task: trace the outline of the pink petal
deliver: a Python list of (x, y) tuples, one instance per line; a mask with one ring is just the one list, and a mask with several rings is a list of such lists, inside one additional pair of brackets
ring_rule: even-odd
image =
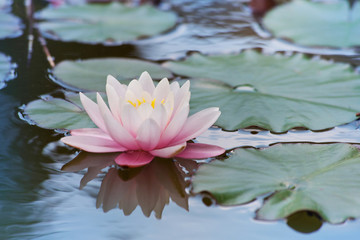
[[(133, 106), (129, 103), (125, 103), (122, 109), (121, 114), (121, 120), (124, 128), (130, 133), (131, 133), (134, 138), (136, 137), (136, 133), (143, 120), (139, 113), (139, 111)], [(143, 103), (140, 107), (142, 107)]]
[(75, 129), (70, 131), (70, 134), (73, 136), (80, 136), (97, 137), (105, 138), (111, 140), (113, 139), (106, 133), (100, 129), (98, 128), (84, 128), (80, 129)]
[(79, 93), (81, 102), (85, 110), (89, 116), (90, 118), (94, 123), (97, 126), (105, 132), (107, 132), (106, 126), (99, 109), (98, 105), (95, 103), (85, 95), (81, 92)]
[(120, 110), (119, 104), (120, 106), (120, 99), (116, 92), (116, 91), (111, 85), (107, 84), (106, 87), (106, 92), (110, 109), (114, 117), (119, 121), (121, 121), (120, 116), (119, 118), (120, 114), (119, 112)]
[(200, 143), (187, 143), (186, 149), (179, 154), (175, 157), (190, 159), (203, 159), (220, 155), (224, 153), (225, 149), (215, 145), (204, 144)]
[(174, 113), (176, 113), (184, 104), (188, 104), (190, 99), (190, 94), (189, 87), (190, 89), (190, 84), (189, 80), (185, 82), (180, 89), (176, 92), (175, 97)]
[(119, 152), (127, 150), (122, 146), (116, 142), (114, 140), (100, 137), (78, 136), (68, 136), (62, 138), (61, 141), (73, 147), (89, 152), (99, 153), (114, 152)]
[(97, 95), (98, 105), (103, 116), (104, 116), (104, 120), (106, 124), (106, 127), (108, 130), (109, 135), (117, 142), (129, 150), (138, 150), (139, 148), (135, 139), (113, 116), (100, 95), (99, 94)]
[(180, 88), (180, 86), (178, 82), (177, 81), (173, 81), (170, 85), (171, 92), (172, 91), (173, 91), (175, 95), (177, 92)]
[(214, 108), (208, 108), (198, 112), (189, 117), (184, 125), (183, 129), (180, 131), (179, 135), (172, 140), (171, 144), (178, 144), (182, 142), (187, 141), (198, 136), (204, 132), (216, 122), (221, 113), (217, 107), (212, 107)]
[(142, 73), (139, 79), (139, 81), (142, 86), (143, 90), (144, 90), (150, 93), (151, 94), (152, 94), (155, 88), (153, 81), (151, 77), (148, 72), (146, 72), (146, 71)]
[(110, 75), (108, 75), (107, 78), (107, 85), (108, 85), (112, 86), (115, 90), (118, 96), (124, 98), (127, 87), (126, 85), (120, 83), (117, 79)]
[(138, 80), (135, 79), (131, 81), (128, 86), (127, 91), (128, 91), (132, 92), (135, 96), (136, 99), (140, 99), (141, 97), (141, 95), (143, 91), (142, 85), (140, 84)]
[(159, 141), (161, 132), (160, 128), (156, 121), (150, 118), (144, 121), (138, 130), (136, 139), (141, 149), (146, 151), (153, 150), (157, 145)]
[(161, 136), (159, 143), (159, 147), (163, 147), (169, 144), (172, 139), (177, 136), (177, 135), (180, 131), (183, 128), (188, 116), (189, 112), (189, 105), (186, 106), (188, 107), (184, 107), (181, 111), (178, 111), (178, 112), (168, 125)]
[(165, 108), (163, 104), (159, 104), (154, 106), (156, 107), (154, 108), (150, 117), (156, 121), (159, 126), (161, 130), (161, 133), (164, 130), (167, 124), (167, 113)]
[(170, 92), (170, 87), (168, 79), (165, 78), (161, 80), (156, 87), (153, 94), (153, 97), (157, 99), (156, 100), (161, 102), (162, 100), (167, 98), (167, 97)]
[(178, 145), (177, 145), (169, 147), (161, 148), (162, 149), (157, 149), (150, 151), (149, 151), (152, 155), (164, 158), (171, 158), (177, 155), (184, 150), (186, 146), (186, 142), (183, 143)]
[(154, 157), (154, 156), (144, 151), (132, 151), (128, 152), (125, 152), (120, 154), (115, 160), (116, 163), (121, 166), (137, 167), (145, 165), (151, 162)]

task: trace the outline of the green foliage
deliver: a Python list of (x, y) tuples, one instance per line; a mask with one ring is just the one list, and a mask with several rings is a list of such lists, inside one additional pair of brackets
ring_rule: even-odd
[(307, 210), (317, 212), (325, 220), (331, 223), (340, 223), (349, 218), (360, 217), (360, 154), (357, 148), (346, 144), (313, 145), (309, 144), (289, 144), (274, 146), (263, 150), (251, 149), (236, 149), (230, 157), (224, 161), (215, 161), (209, 164), (202, 165), (197, 172), (193, 181), (193, 191), (197, 193), (203, 191), (209, 191), (220, 204), (227, 205), (243, 204), (265, 194), (273, 193), (264, 203), (257, 213), (257, 218), (265, 220), (274, 220), (286, 217), (298, 211)]
[(290, 39), (299, 44), (315, 46), (345, 47), (360, 46), (360, 3), (354, 5), (351, 11), (349, 7), (348, 1), (337, 1), (330, 3), (325, 3), (300, 0), (296, 0), (278, 7), (268, 13), (264, 19), (264, 26), (272, 32), (277, 37)]
[(76, 6), (66, 5), (59, 8), (53, 8), (49, 7), (41, 11), (36, 15), (39, 20), (43, 20), (38, 25), (41, 32), (48, 37), (63, 41), (75, 41), (85, 43), (120, 44), (141, 38), (159, 34), (175, 26), (177, 17), (174, 13), (161, 11), (149, 5), (137, 7), (129, 7), (119, 3), (114, 3), (110, 4), (89, 4)]
[[(49, 97), (41, 99), (35, 100), (27, 104), (24, 110), (24, 114), (33, 122), (37, 125), (43, 128), (52, 129), (66, 129), (68, 130), (82, 128), (87, 128), (96, 127), (88, 116), (83, 108), (79, 98), (79, 95), (74, 93), (69, 92), (65, 92), (65, 99)], [(91, 97), (94, 101), (95, 97), (95, 93), (89, 94), (88, 92), (87, 96)]]
[(105, 91), (106, 79), (107, 75), (112, 75), (123, 83), (128, 83), (128, 81), (135, 78), (137, 79), (143, 71), (148, 71), (153, 79), (160, 79), (165, 77), (170, 78), (172, 77), (171, 72), (157, 64), (145, 61), (125, 58), (105, 58), (101, 59), (92, 59), (81, 61), (63, 61), (56, 66), (53, 71), (57, 83), (65, 87), (80, 89), (90, 91), (98, 91), (103, 92)]
[(298, 53), (289, 57), (278, 54), (269, 56), (263, 55), (254, 51), (247, 51), (236, 55), (204, 56), (196, 53), (183, 61), (177, 62), (167, 62), (163, 65), (177, 74), (198, 79), (193, 79), (191, 83), (192, 89), (191, 105), (193, 113), (207, 107), (219, 106), (222, 113), (216, 124), (224, 129), (231, 130), (252, 126), (256, 126), (276, 132), (283, 132), (295, 127), (304, 127), (313, 130), (325, 129), (350, 122), (356, 119), (355, 113), (360, 112), (360, 78), (349, 65), (329, 62), (322, 60), (309, 59)]

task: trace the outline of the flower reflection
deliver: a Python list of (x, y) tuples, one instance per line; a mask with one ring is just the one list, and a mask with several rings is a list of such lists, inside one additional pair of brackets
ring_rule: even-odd
[(90, 181), (97, 177), (100, 172), (105, 168), (109, 167), (102, 182), (96, 203), (97, 208), (102, 207), (105, 213), (106, 212), (118, 206), (123, 211), (125, 215), (130, 215), (139, 205), (144, 215), (149, 217), (154, 211), (156, 218), (160, 219), (165, 205), (169, 204), (170, 197), (178, 206), (188, 210), (188, 195), (185, 189), (188, 185), (187, 178), (197, 169), (198, 165), (195, 161), (179, 159), (173, 160), (159, 158), (155, 158), (151, 163), (145, 166), (136, 168), (119, 168), (115, 162), (119, 154), (110, 153), (108, 154), (98, 154), (81, 152), (75, 159), (63, 166), (62, 170), (73, 172), (87, 168), (88, 170), (82, 179), (79, 187), (82, 188)]

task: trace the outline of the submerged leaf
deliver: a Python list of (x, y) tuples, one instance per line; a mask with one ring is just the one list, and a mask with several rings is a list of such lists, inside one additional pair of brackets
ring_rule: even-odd
[(120, 44), (135, 40), (141, 37), (145, 37), (155, 35), (163, 32), (173, 27), (176, 22), (176, 15), (171, 12), (163, 12), (149, 5), (145, 5), (138, 7), (129, 7), (119, 3), (114, 3), (110, 4), (90, 4), (75, 6), (65, 5), (58, 8), (53, 8), (49, 7), (41, 11), (36, 15), (38, 19), (43, 21), (38, 24), (40, 30), (46, 37), (64, 41), (74, 41), (87, 43)]
[(124, 58), (105, 58), (101, 59), (90, 59), (82, 61), (63, 61), (56, 65), (53, 72), (55, 77), (55, 82), (65, 87), (70, 88), (82, 89), (84, 90), (105, 92), (106, 78), (108, 74), (112, 75), (123, 83), (138, 77), (144, 71), (148, 71), (153, 79), (160, 79), (165, 77), (170, 78), (172, 77), (171, 72), (157, 64), (150, 62), (140, 60)]
[(278, 54), (270, 56), (263, 55), (253, 51), (248, 51), (235, 55), (205, 56), (196, 53), (184, 61), (176, 62), (167, 62), (163, 65), (177, 74), (201, 79), (194, 79), (191, 84), (192, 90), (191, 106), (193, 112), (212, 106), (219, 106), (222, 113), (216, 124), (228, 130), (233, 130), (252, 126), (256, 126), (276, 132), (283, 132), (295, 127), (304, 127), (314, 130), (326, 129), (356, 120), (356, 113), (360, 111), (360, 77), (346, 64), (336, 64), (322, 60), (311, 60), (299, 54), (289, 57)]
[(319, 45), (335, 47), (348, 47), (360, 45), (360, 4), (356, 3), (353, 7), (353, 9), (349, 9), (349, 3), (346, 1), (336, 1), (328, 3), (315, 2), (302, 0), (297, 0), (280, 6), (274, 9), (267, 14), (264, 19), (264, 26), (272, 32), (277, 37), (290, 39), (299, 44), (306, 45)]
[(257, 218), (265, 220), (274, 220), (286, 217), (298, 211), (307, 210), (317, 212), (325, 220), (331, 223), (340, 223), (349, 218), (360, 218), (360, 154), (357, 148), (346, 144), (313, 145), (309, 144), (288, 144), (274, 146), (264, 150), (250, 149), (237, 149), (226, 161), (215, 161), (209, 164), (203, 165), (199, 168), (193, 181), (193, 191), (197, 193), (204, 191), (210, 192), (220, 204), (227, 205), (243, 204), (265, 194), (274, 193), (264, 203), (257, 213)]

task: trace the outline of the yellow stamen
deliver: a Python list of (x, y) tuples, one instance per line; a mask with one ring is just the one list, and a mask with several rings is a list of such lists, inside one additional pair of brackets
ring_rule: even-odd
[(156, 98), (154, 98), (151, 103), (152, 108), (155, 108), (155, 104)]
[[(145, 98), (142, 98), (142, 100), (136, 99), (136, 102), (134, 102), (130, 100), (126, 101), (136, 108), (140, 106), (141, 104), (146, 103), (146, 102)], [(151, 102), (152, 109), (153, 108), (155, 108), (156, 98), (154, 98)], [(161, 104), (164, 104), (165, 103), (165, 99), (162, 99)]]
[(135, 107), (136, 107), (136, 103), (131, 102), (133, 101), (128, 100), (129, 103)]

